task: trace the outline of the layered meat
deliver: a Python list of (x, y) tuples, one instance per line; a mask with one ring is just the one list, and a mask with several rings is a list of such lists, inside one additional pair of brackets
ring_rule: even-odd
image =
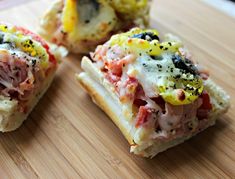
[(17, 100), (20, 106), (20, 110), (26, 113), (27, 109), (26, 103), (35, 95), (35, 93), (49, 74), (54, 71), (57, 65), (55, 58), (50, 52), (49, 46), (38, 36), (29, 31), (19, 27), (14, 27), (10, 25), (0, 24), (0, 94), (11, 99)]

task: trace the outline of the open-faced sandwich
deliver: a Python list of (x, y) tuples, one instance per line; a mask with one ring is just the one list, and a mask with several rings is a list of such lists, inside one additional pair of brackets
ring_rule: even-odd
[(148, 25), (149, 15), (149, 9), (148, 0), (111, 0), (57, 0), (46, 13), (41, 22), (41, 27), (39, 33), (45, 38), (49, 41), (58, 45), (66, 47), (70, 52), (77, 53), (87, 53), (94, 50), (98, 44), (102, 44), (106, 41), (114, 34), (121, 31), (126, 31), (136, 26), (140, 27), (144, 27)]
[(229, 106), (229, 96), (217, 85), (210, 79), (207, 71), (201, 66), (193, 61), (189, 53), (178, 38), (169, 34), (162, 40), (159, 39), (159, 33), (155, 30), (143, 30), (136, 28), (128, 32), (115, 35), (106, 43), (97, 47), (94, 53), (90, 54), (91, 59), (84, 57), (82, 63), (83, 72), (77, 75), (77, 79), (93, 99), (93, 101), (103, 109), (120, 129), (128, 141), (131, 147), (131, 152), (146, 157), (152, 157), (161, 152), (186, 140), (210, 126), (214, 124), (216, 119), (220, 115), (226, 112)]
[(40, 98), (48, 88), (54, 76), (57, 66), (57, 61), (55, 57), (51, 52), (49, 47), (44, 40), (43, 40), (37, 35), (21, 27), (1, 23), (0, 26), (0, 131), (4, 132), (14, 130), (19, 127), (29, 114)]

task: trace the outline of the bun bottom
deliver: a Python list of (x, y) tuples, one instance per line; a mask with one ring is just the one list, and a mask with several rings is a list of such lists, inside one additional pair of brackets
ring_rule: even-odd
[[(122, 107), (118, 101), (114, 99), (110, 93), (100, 82), (101, 77), (97, 77), (99, 71), (94, 71), (94, 66), (88, 58), (84, 57), (82, 62), (82, 66), (85, 71), (76, 76), (78, 80), (82, 87), (86, 90), (93, 100), (112, 120), (119, 128), (125, 137), (128, 141), (130, 145), (130, 151), (135, 154), (145, 157), (154, 157), (155, 155), (181, 143), (195, 135), (199, 132), (196, 132), (186, 136), (181, 137), (168, 141), (161, 141), (153, 140), (149, 142), (142, 142), (138, 144), (134, 142), (136, 130), (132, 128), (134, 127), (126, 119), (122, 111)], [(212, 99), (213, 104), (214, 108), (210, 115), (209, 119), (207, 123), (200, 132), (208, 127), (214, 125), (217, 117), (227, 111), (229, 104), (229, 96), (219, 87), (212, 81), (208, 80), (206, 84), (205, 83), (206, 88)]]
[(12, 131), (16, 129), (22, 124), (24, 120), (26, 120), (28, 116), (33, 109), (36, 105), (40, 99), (42, 97), (49, 87), (54, 77), (55, 71), (55, 69), (47, 78), (43, 83), (39, 89), (35, 91), (35, 95), (28, 101), (27, 105), (28, 109), (26, 113), (22, 112), (19, 111), (18, 101), (16, 100), (12, 100), (8, 97), (5, 97), (0, 95), (0, 131), (3, 132), (7, 132)]

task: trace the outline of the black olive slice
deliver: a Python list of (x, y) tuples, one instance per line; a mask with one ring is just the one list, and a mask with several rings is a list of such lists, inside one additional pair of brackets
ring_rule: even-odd
[(96, 17), (100, 9), (100, 5), (102, 5), (96, 0), (78, 0), (77, 7), (79, 14), (79, 16), (80, 20), (86, 24), (90, 23), (91, 20), (95, 17)]
[(156, 40), (160, 41), (158, 40), (160, 40), (158, 36), (151, 32), (143, 32), (145, 33), (137, 34), (133, 35), (132, 38), (137, 38), (149, 41)]
[(193, 62), (188, 59), (184, 59), (184, 61), (181, 56), (177, 55), (174, 55), (172, 58), (172, 60), (176, 68), (183, 70), (185, 71), (183, 72), (189, 73), (194, 75), (198, 75), (199, 73), (197, 69), (193, 63)]
[(0, 34), (0, 44), (3, 44), (4, 36), (3, 34)]

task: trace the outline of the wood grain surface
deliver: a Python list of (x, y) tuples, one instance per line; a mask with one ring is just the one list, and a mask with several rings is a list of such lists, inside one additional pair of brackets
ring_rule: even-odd
[[(81, 71), (80, 66), (80, 56), (71, 55), (62, 62), (51, 87), (34, 110), (27, 121), (15, 132), (0, 134), (0, 178), (103, 178), (228, 178), (235, 178), (235, 81), (235, 20), (208, 6), (198, 0), (155, 0), (152, 6), (151, 17), (151, 26), (162, 32), (170, 32), (179, 35), (194, 55), (194, 59), (200, 62), (210, 69), (212, 78), (226, 90), (231, 96), (231, 108), (228, 113), (219, 119), (216, 125), (203, 132), (185, 143), (159, 154), (153, 159), (144, 159), (129, 153), (129, 145), (118, 129), (108, 118), (90, 99), (75, 80), (74, 74)], [(38, 26), (39, 18), (50, 3), (48, 0), (35, 1), (0, 12), (0, 20), (24, 26), (34, 31)]]

